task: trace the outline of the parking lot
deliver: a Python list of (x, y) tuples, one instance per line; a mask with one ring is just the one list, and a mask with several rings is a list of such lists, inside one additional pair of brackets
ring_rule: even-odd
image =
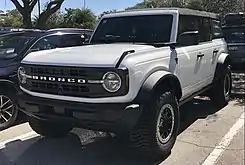
[(28, 124), (24, 122), (11, 128), (0, 132), (0, 165), (90, 165), (158, 165), (210, 165), (244, 165), (244, 86), (244, 73), (237, 77), (233, 75), (234, 84), (232, 100), (229, 105), (222, 109), (215, 109), (207, 98), (197, 98), (181, 107), (181, 122), (179, 135), (176, 143), (170, 155), (158, 162), (152, 162), (136, 155), (134, 151), (130, 150), (104, 134), (80, 129), (74, 129), (68, 137), (60, 139), (50, 139), (42, 138), (31, 130)]

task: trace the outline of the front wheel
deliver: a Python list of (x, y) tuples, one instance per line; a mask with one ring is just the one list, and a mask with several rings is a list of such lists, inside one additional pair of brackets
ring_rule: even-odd
[(13, 94), (10, 93), (12, 92), (0, 90), (0, 130), (2, 130), (8, 128), (13, 125), (16, 121), (18, 114), (18, 108), (16, 104), (16, 102), (14, 98)]
[(225, 71), (222, 77), (216, 83), (212, 88), (210, 94), (210, 98), (214, 105), (218, 107), (222, 108), (227, 105), (230, 99), (231, 92), (232, 86), (232, 81), (231, 70), (227, 65), (227, 68), (225, 68)]
[(33, 117), (29, 117), (29, 124), (32, 129), (37, 133), (45, 137), (49, 137), (54, 138), (63, 137), (67, 135), (71, 131), (73, 127), (71, 125), (63, 123), (54, 122), (42, 120), (37, 119)]
[(175, 143), (178, 134), (179, 120), (179, 110), (177, 101), (174, 95), (170, 92), (164, 92), (161, 94), (155, 94), (154, 98), (149, 105), (144, 108), (144, 111), (136, 129), (132, 132), (130, 136), (130, 140), (133, 146), (141, 150), (145, 154), (153, 158), (158, 158), (165, 155), (170, 154), (171, 150)]

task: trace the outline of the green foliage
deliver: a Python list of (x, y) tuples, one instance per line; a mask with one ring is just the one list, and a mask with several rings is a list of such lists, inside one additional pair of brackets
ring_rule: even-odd
[(139, 3), (132, 7), (126, 9), (126, 10), (133, 9), (152, 8), (171, 7), (181, 7), (193, 9), (197, 10), (201, 10), (205, 11), (212, 12), (223, 15), (230, 12), (238, 12), (243, 10), (243, 0), (144, 0), (143, 2)]
[[(11, 1), (22, 16), (23, 26), (26, 28), (32, 28), (33, 26), (32, 20), (31, 19), (31, 15), (35, 6), (38, 4), (36, 3), (41, 1), (39, 0), (11, 0)], [(46, 25), (47, 21), (51, 15), (60, 9), (62, 4), (63, 4), (64, 0), (50, 0), (47, 4), (45, 9), (36, 20), (36, 27), (39, 28), (44, 28), (48, 25)]]
[(93, 12), (89, 9), (80, 9), (78, 8), (74, 9), (68, 8), (70, 9), (66, 9), (66, 13), (64, 15), (64, 21), (62, 27), (67, 27), (84, 28), (93, 29), (95, 27), (96, 21), (97, 23), (96, 17)]
[(101, 14), (100, 15), (98, 18), (98, 19), (102, 19), (101, 18), (103, 15), (117, 12), (118, 11), (114, 9), (114, 10), (105, 11)]
[(12, 10), (7, 11), (7, 15), (6, 17), (2, 17), (2, 19), (0, 21), (0, 26), (5, 27), (21, 28), (23, 26), (22, 21), (22, 17), (18, 10), (16, 9)]

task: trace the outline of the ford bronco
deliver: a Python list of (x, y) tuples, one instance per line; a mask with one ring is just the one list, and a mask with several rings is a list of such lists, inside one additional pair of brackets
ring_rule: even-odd
[(179, 106), (200, 94), (209, 96), (216, 106), (223, 107), (229, 102), (232, 82), (226, 43), (223, 38), (219, 20), (216, 14), (188, 9), (170, 8), (162, 8), (160, 9), (149, 9), (120, 12), (106, 15), (102, 17), (90, 39), (89, 44), (84, 46), (58, 49), (32, 53), (24, 58), (18, 71), (21, 90), (18, 94), (18, 102), (23, 112), (30, 116), (29, 122), (34, 131), (46, 137), (58, 137), (65, 136), (74, 127), (78, 127), (112, 133), (119, 137), (127, 137), (131, 145), (152, 156), (159, 156), (170, 152), (175, 143), (178, 132), (180, 115)]

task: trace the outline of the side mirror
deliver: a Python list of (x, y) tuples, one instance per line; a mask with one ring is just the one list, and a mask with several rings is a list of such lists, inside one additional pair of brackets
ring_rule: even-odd
[(3, 58), (8, 60), (11, 59), (12, 59), (18, 56), (18, 54), (16, 53), (12, 53), (7, 55)]
[(82, 42), (86, 43), (87, 41), (88, 43), (89, 39), (87, 35), (86, 34), (82, 34), (81, 37)]
[(181, 46), (185, 46), (198, 45), (199, 43), (199, 32), (197, 31), (186, 31), (188, 32), (184, 32), (178, 35), (178, 44)]

